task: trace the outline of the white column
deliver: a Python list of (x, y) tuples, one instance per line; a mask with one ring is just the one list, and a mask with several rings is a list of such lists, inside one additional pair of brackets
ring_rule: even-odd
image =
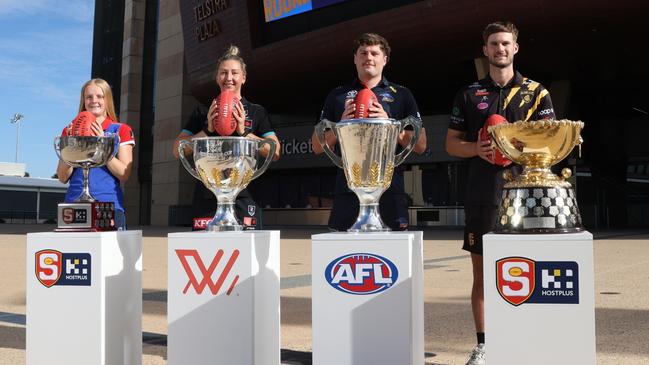
[(169, 234), (168, 257), (168, 365), (205, 364), (270, 365), (280, 365), (280, 318), (279, 231), (247, 231), (243, 232), (190, 232)]
[(488, 234), (484, 236), (485, 330), (487, 341), (487, 364), (506, 365), (510, 364), (543, 365), (550, 364), (557, 365), (596, 364), (593, 253), (592, 235), (587, 232), (569, 234)]
[(319, 234), (313, 236), (312, 265), (312, 289), (313, 365), (415, 365), (422, 365), (424, 361), (423, 275), (422, 246), (422, 232), (391, 232), (366, 234), (344, 233)]
[(26, 264), (27, 270), (27, 300), (26, 365), (79, 365), (110, 364), (139, 365), (142, 359), (142, 289), (141, 282), (142, 258), (141, 231), (115, 231), (111, 232), (85, 232), (63, 233), (57, 232), (33, 233), (27, 234)]

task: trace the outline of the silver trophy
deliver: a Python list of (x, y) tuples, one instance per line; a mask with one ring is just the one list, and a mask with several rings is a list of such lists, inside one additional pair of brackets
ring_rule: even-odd
[[(218, 203), (215, 216), (207, 226), (206, 231), (240, 231), (244, 227), (237, 221), (234, 211), (234, 205), (237, 195), (254, 179), (258, 177), (268, 168), (276, 149), (276, 143), (270, 138), (258, 140), (242, 137), (205, 137), (180, 141), (178, 148), (181, 162), (188, 172), (198, 179), (211, 191), (215, 194)], [(260, 157), (259, 150), (265, 143), (269, 145), (269, 152), (261, 166), (257, 168), (257, 162)], [(193, 148), (193, 162), (194, 168), (184, 153), (185, 147)]]
[[(393, 119), (371, 118), (348, 119), (337, 123), (322, 119), (315, 127), (315, 133), (325, 152), (335, 164), (345, 172), (348, 186), (358, 197), (360, 204), (359, 216), (348, 232), (378, 232), (391, 230), (381, 220), (379, 212), (379, 200), (384, 191), (388, 189), (391, 184), (394, 168), (402, 163), (410, 153), (418, 140), (421, 129), (421, 119), (413, 117), (409, 117), (399, 121)], [(408, 145), (396, 156), (395, 151), (399, 135), (407, 125), (413, 126), (414, 132), (413, 137)], [(341, 150), (341, 156), (336, 155), (325, 142), (324, 132), (327, 128), (334, 131)]]
[(89, 187), (89, 169), (104, 166), (116, 155), (119, 138), (116, 134), (102, 136), (71, 136), (55, 137), (54, 142), (54, 148), (60, 160), (72, 167), (82, 169), (83, 175), (83, 188), (81, 194), (71, 203), (59, 203), (58, 208), (58, 231), (91, 231), (114, 230), (114, 202), (99, 202), (91, 195)]

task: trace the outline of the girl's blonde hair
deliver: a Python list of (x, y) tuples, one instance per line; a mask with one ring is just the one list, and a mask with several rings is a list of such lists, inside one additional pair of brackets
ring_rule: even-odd
[(111, 88), (107, 81), (100, 78), (96, 78), (88, 81), (82, 86), (81, 91), (80, 99), (79, 112), (85, 111), (85, 89), (91, 84), (98, 86), (102, 91), (104, 95), (104, 103), (106, 111), (108, 117), (115, 122), (119, 122), (118, 121), (115, 111), (113, 96)]

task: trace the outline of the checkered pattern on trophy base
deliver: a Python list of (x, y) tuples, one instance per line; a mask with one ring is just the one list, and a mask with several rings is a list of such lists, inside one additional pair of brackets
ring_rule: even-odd
[(525, 187), (521, 188), (503, 188), (497, 223), (496, 232), (513, 233), (560, 233), (577, 232), (583, 230), (575, 194), (573, 188), (553, 187)]

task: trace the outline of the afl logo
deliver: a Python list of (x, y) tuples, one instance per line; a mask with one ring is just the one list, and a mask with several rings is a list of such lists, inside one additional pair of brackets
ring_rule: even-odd
[(397, 267), (389, 260), (383, 257), (377, 255), (366, 253), (354, 253), (337, 258), (327, 265), (325, 272), (325, 278), (330, 285), (340, 291), (351, 294), (359, 295), (374, 294), (387, 290), (397, 281), (398, 275)]

